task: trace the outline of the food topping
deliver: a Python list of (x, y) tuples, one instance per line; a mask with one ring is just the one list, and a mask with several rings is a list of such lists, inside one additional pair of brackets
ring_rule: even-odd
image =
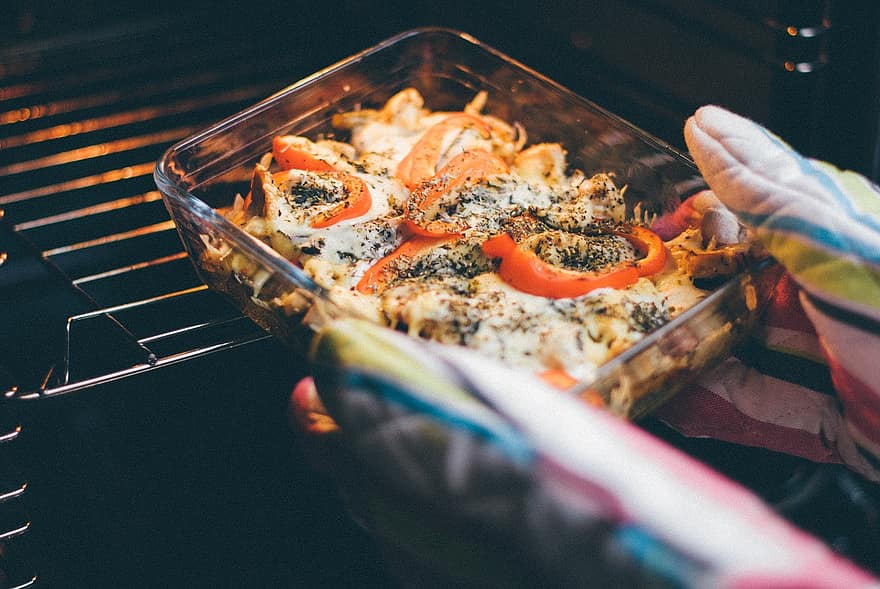
[(271, 153), (256, 167), (248, 198), (239, 199), (229, 218), (274, 247), (351, 309), (422, 338), (471, 347), (476, 351), (531, 370), (561, 387), (591, 376), (596, 368), (705, 296), (693, 283), (694, 276), (730, 272), (744, 251), (728, 212), (704, 196), (687, 201), (680, 212), (657, 219), (657, 233), (642, 219), (626, 219), (625, 187), (618, 186), (611, 170), (588, 175), (572, 166), (564, 146), (549, 141), (527, 146), (526, 131), (516, 121), (508, 122), (483, 111), (489, 100), (483, 91), (459, 111), (429, 111), (420, 92), (407, 88), (378, 108), (339, 113), (332, 122), (348, 141), (281, 135), (274, 139)]

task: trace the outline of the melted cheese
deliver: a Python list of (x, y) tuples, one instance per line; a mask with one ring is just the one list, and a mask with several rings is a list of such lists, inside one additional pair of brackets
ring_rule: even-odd
[[(318, 230), (309, 221), (319, 210), (343, 199), (338, 182), (314, 172), (292, 171), (278, 183), (267, 172), (260, 176), (265, 197), (264, 217), (250, 220), (245, 228), (267, 239), (333, 295), (334, 301), (355, 313), (435, 341), (467, 346), (479, 352), (529, 370), (564, 369), (577, 378), (591, 378), (596, 368), (705, 296), (671, 256), (665, 271), (622, 290), (598, 289), (578, 298), (554, 299), (528, 295), (509, 286), (495, 273), (496, 263), (483, 255), (479, 245), (493, 234), (516, 227), (549, 263), (590, 268), (635, 258), (636, 253), (627, 241), (610, 235), (593, 241), (582, 232), (597, 221), (622, 221), (625, 210), (623, 194), (610, 174), (598, 174), (588, 179), (581, 171), (568, 172), (564, 149), (559, 144), (543, 143), (520, 150), (522, 137), (503, 121), (486, 117), (494, 132), (489, 140), (472, 129), (449, 133), (443, 140), (438, 170), (443, 161), (467, 149), (486, 149), (510, 163), (509, 173), (468, 180), (442, 196), (423, 215), (440, 220), (454, 220), (464, 228), (462, 238), (397, 262), (397, 279), (378, 296), (360, 293), (354, 288), (368, 267), (396, 249), (407, 236), (401, 225), (403, 206), (410, 193), (394, 176), (397, 166), (429, 128), (451, 114), (426, 111), (420, 95), (411, 88), (390, 99), (382, 110), (346, 112), (334, 120), (351, 131), (350, 143), (297, 139), (296, 146), (363, 180), (370, 190), (373, 205), (365, 215)], [(472, 114), (481, 101), (467, 107)]]
[(530, 295), (511, 288), (493, 272), (484, 272), (470, 280), (454, 279), (404, 281), (382, 294), (383, 310), (390, 316), (398, 317), (410, 334), (452, 344), (464, 345), (501, 360), (538, 371), (550, 368), (564, 368), (577, 377), (591, 376), (597, 367), (642, 338), (647, 333), (668, 321), (671, 315), (665, 294), (660, 292), (651, 281), (643, 279), (635, 286), (627, 290), (599, 289), (581, 297), (569, 299), (551, 299)]

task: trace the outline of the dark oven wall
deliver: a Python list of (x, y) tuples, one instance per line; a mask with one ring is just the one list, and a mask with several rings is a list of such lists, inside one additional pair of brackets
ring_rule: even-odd
[(270, 0), (254, 5), (238, 2), (179, 2), (160, 0), (141, 6), (95, 0), (70, 6), (15, 0), (2, 25), (6, 44), (60, 35), (127, 20), (168, 17), (182, 21), (187, 12), (199, 15), (197, 24), (189, 26), (189, 35), (197, 36), (209, 30), (218, 34), (213, 42), (250, 37), (255, 44), (287, 56), (290, 81), (404, 29), (428, 25), (450, 26), (471, 33), (672, 143), (683, 147), (681, 131), (685, 117), (701, 104), (721, 104), (765, 124), (806, 153), (877, 178), (877, 151), (880, 55), (880, 6), (873, 2), (853, 3), (830, 0), (561, 0), (536, 4), (464, 1), (430, 2), (418, 1), (306, 3)]
[(546, 3), (539, 14), (521, 11), (521, 41), (498, 39), (523, 60), (541, 65), (542, 71), (677, 146), (683, 147), (682, 128), (684, 119), (701, 104), (718, 104), (761, 122), (804, 153), (877, 178), (878, 101), (878, 49), (880, 4), (815, 0), (623, 0), (614, 2), (582, 0)]

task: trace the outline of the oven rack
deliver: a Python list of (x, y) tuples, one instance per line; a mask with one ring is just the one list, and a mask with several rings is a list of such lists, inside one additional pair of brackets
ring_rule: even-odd
[[(186, 42), (154, 22), (116, 29), (50, 46), (0, 56), (0, 154), (0, 288), (9, 307), (0, 363), (0, 389), (7, 398), (30, 399), (63, 394), (260, 339), (266, 336), (203, 287), (193, 271), (151, 178), (154, 163), (171, 143), (271, 93), (290, 79), (276, 65), (253, 54), (259, 48), (225, 45), (231, 56), (210, 43)], [(162, 37), (158, 43), (137, 43), (138, 39)]]
[(229, 349), (267, 339), (271, 337), (248, 319), (229, 308), (228, 313), (219, 315), (181, 324), (161, 332), (139, 337), (132, 333), (127, 326), (134, 322), (143, 322), (147, 317), (173, 306), (180, 312), (184, 310), (199, 310), (217, 305), (205, 286), (196, 286), (180, 291), (166, 293), (150, 299), (130, 302), (71, 316), (66, 321), (63, 357), (58, 364), (50, 366), (40, 386), (35, 389), (24, 389), (14, 386), (5, 392), (6, 399), (31, 400), (66, 394), (196, 358), (200, 356)]
[(187, 257), (151, 176), (156, 161), (172, 143), (277, 91), (316, 67), (304, 58), (297, 73), (267, 39), (213, 32), (191, 33), (197, 21), (178, 14), (174, 20), (146, 19), (0, 50), (0, 394), (0, 586), (22, 588), (36, 584), (38, 566), (32, 565), (32, 522), (28, 507), (28, 462), (21, 441), (29, 426), (20, 419), (23, 403), (59, 397), (199, 357), (261, 341), (270, 336), (201, 283)]

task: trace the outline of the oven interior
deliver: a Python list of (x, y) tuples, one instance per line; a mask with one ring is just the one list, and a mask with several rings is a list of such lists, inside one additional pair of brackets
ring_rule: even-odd
[[(285, 416), (288, 393), (309, 367), (198, 282), (151, 178), (154, 163), (169, 145), (331, 63), (409, 27), (440, 24), (468, 32), (677, 146), (684, 117), (704, 101), (725, 104), (768, 125), (807, 153), (876, 177), (878, 8), (865, 15), (844, 14), (833, 2), (678, 1), (560, 2), (539, 10), (488, 5), (391, 3), (379, 8), (345, 4), (315, 6), (271, 1), (247, 8), (231, 2), (180, 6), (161, 0), (137, 9), (97, 0), (63, 8), (47, 2), (11, 2), (0, 53), (0, 388), (5, 393), (0, 423), (0, 586), (314, 586), (394, 586), (372, 541), (350, 518), (330, 482), (307, 466)], [(686, 440), (649, 419), (644, 426), (755, 490), (787, 517), (864, 566), (880, 573), (880, 491), (843, 469), (707, 440)]]

